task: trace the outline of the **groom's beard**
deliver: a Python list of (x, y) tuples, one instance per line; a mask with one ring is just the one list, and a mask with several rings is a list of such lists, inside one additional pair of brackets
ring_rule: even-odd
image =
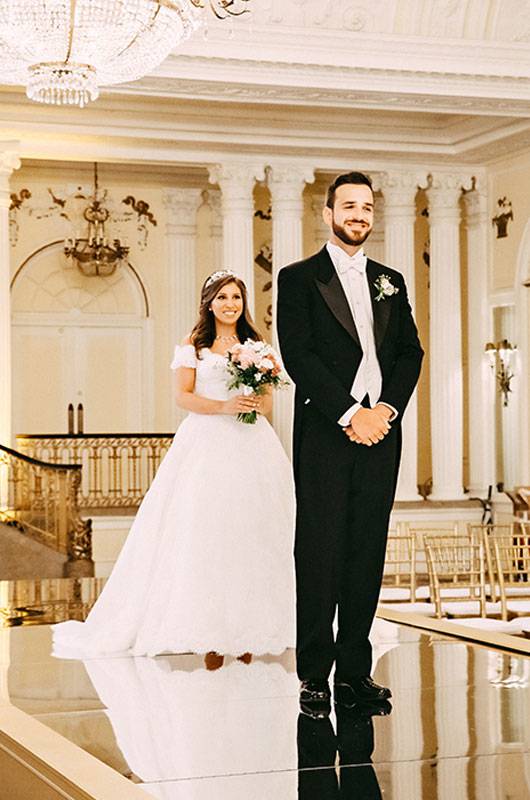
[(344, 244), (357, 246), (363, 244), (371, 233), (372, 228), (368, 227), (364, 232), (349, 233), (344, 227), (337, 224), (333, 218), (332, 227), (333, 232)]

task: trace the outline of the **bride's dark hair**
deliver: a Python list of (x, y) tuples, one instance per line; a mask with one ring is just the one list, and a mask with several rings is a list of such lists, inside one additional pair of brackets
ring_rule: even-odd
[(235, 283), (241, 292), (243, 303), (243, 309), (236, 325), (236, 332), (241, 343), (250, 338), (257, 341), (262, 341), (263, 337), (256, 328), (253, 321), (248, 308), (248, 300), (246, 287), (244, 283), (238, 276), (228, 274), (210, 283), (209, 277), (202, 286), (198, 321), (195, 324), (190, 336), (191, 343), (194, 347), (198, 357), (201, 348), (209, 348), (213, 345), (216, 335), (215, 317), (209, 306), (222, 288), (231, 283)]

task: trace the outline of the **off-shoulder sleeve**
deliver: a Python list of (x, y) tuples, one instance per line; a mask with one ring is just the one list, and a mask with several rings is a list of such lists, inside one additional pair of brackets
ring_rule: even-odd
[(173, 371), (181, 367), (196, 368), (197, 364), (197, 361), (195, 349), (193, 345), (189, 344), (190, 345), (176, 345), (173, 358), (170, 367)]

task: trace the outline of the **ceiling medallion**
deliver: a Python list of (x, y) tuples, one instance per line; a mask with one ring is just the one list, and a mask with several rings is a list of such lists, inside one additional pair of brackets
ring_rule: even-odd
[(64, 250), (65, 255), (73, 259), (82, 273), (88, 277), (101, 276), (110, 276), (115, 272), (118, 265), (128, 257), (129, 248), (121, 243), (119, 239), (114, 239), (110, 244), (105, 227), (110, 214), (99, 197), (97, 162), (94, 166), (94, 193), (90, 203), (85, 210), (83, 215), (88, 224), (87, 232), (84, 238), (70, 238), (65, 241)]
[(164, 60), (174, 48), (204, 22), (203, 16), (206, 9), (219, 19), (239, 16), (248, 11), (251, 0), (97, 0), (47, 0), (39, 2), (32, 0), (0, 0), (0, 66), (4, 83), (26, 85), (27, 96), (34, 101), (52, 104), (84, 106), (98, 97), (99, 87), (137, 80), (150, 72)]

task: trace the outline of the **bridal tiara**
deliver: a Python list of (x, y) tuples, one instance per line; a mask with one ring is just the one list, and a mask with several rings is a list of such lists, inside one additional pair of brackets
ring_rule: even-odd
[(228, 277), (230, 276), (235, 278), (238, 276), (231, 270), (222, 270), (215, 272), (210, 276), (206, 281), (204, 287), (206, 289), (214, 283), (222, 278)]

